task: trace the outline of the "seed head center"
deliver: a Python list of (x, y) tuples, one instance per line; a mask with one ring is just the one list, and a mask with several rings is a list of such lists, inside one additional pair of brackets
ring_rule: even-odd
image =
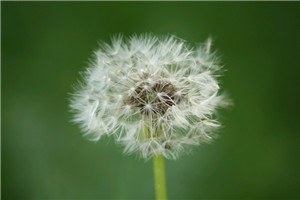
[(134, 92), (130, 93), (128, 100), (129, 104), (136, 108), (140, 110), (141, 114), (148, 115), (161, 115), (165, 114), (170, 107), (175, 105), (181, 102), (182, 98), (181, 93), (177, 91), (176, 87), (171, 83), (167, 81), (160, 80), (153, 82), (154, 81), (149, 82), (145, 81), (137, 85), (133, 90)]

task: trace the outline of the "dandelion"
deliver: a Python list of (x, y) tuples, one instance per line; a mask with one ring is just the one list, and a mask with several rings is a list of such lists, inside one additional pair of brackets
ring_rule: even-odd
[(214, 131), (221, 126), (215, 116), (217, 108), (225, 105), (224, 97), (221, 93), (217, 78), (221, 68), (218, 58), (211, 50), (211, 40), (209, 39), (203, 44), (194, 49), (188, 46), (185, 41), (174, 36), (168, 36), (160, 38), (150, 35), (141, 35), (124, 39), (120, 36), (113, 39), (111, 44), (102, 44), (99, 50), (94, 53), (94, 60), (84, 73), (84, 79), (78, 90), (73, 96), (71, 106), (75, 114), (74, 121), (80, 125), (86, 136), (95, 141), (99, 140), (104, 135), (113, 136), (118, 143), (124, 145), (124, 152), (131, 154), (136, 152), (146, 159), (160, 156), (169, 159), (176, 159), (183, 153), (188, 151), (189, 147), (212, 141), (215, 136)]

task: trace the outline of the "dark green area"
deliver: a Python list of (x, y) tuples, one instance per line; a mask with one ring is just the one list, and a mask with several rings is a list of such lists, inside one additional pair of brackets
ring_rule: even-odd
[(122, 155), (122, 147), (115, 145), (112, 139), (104, 138), (96, 144), (84, 139), (77, 126), (70, 123), (71, 115), (68, 110), (68, 100), (72, 87), (80, 77), (78, 72), (84, 69), (99, 41), (108, 41), (112, 35), (120, 33), (127, 34), (150, 32), (158, 35), (173, 34), (185, 39), (193, 45), (204, 41), (209, 35), (215, 39), (215, 47), (222, 56), (223, 62), (227, 70), (226, 76), (222, 77), (222, 86), (229, 93), (235, 104), (231, 109), (222, 112), (222, 121), (225, 126), (220, 133), (220, 138), (211, 145), (206, 145), (194, 149), (191, 154), (176, 161), (167, 161), (168, 190), (170, 199), (299, 199), (299, 66), (299, 36), (299, 2), (141, 2), (1, 2), (2, 10), (2, 139), (2, 199), (9, 199), (135, 199), (154, 199), (152, 168), (152, 162), (140, 160), (133, 156)]

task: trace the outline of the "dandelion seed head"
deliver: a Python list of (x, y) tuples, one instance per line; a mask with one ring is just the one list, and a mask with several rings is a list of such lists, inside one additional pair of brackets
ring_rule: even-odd
[(124, 145), (124, 152), (129, 153), (137, 152), (146, 159), (150, 158), (155, 155), (162, 155), (170, 159), (176, 159), (180, 154), (188, 151), (189, 147), (212, 141), (215, 135), (215, 130), (220, 127), (220, 123), (214, 118), (217, 108), (225, 105), (226, 99), (220, 92), (219, 83), (217, 79), (221, 67), (215, 53), (211, 52), (211, 40), (195, 49), (188, 46), (184, 40), (171, 36), (159, 38), (152, 35), (142, 35), (124, 39), (118, 36), (112, 40), (112, 44), (102, 44), (99, 50), (94, 53), (94, 62), (85, 70), (83, 83), (73, 96), (71, 102), (71, 107), (74, 112), (74, 122), (78, 123), (86, 134), (91, 140), (98, 140), (105, 135), (112, 135), (116, 141)]

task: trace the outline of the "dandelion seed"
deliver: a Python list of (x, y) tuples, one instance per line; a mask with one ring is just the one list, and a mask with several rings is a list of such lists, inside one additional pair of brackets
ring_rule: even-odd
[(170, 159), (175, 159), (191, 146), (214, 140), (214, 131), (221, 126), (214, 116), (217, 108), (224, 105), (224, 97), (220, 93), (219, 83), (216, 78), (221, 67), (215, 54), (211, 52), (211, 40), (195, 49), (190, 48), (184, 41), (173, 36), (159, 38), (150, 35), (132, 36), (126, 40), (120, 37), (113, 39), (111, 45), (105, 44), (95, 53), (95, 62), (85, 71), (83, 84), (80, 89), (76, 91), (71, 101), (71, 107), (75, 114), (74, 121), (80, 125), (88, 137), (92, 140), (98, 140), (104, 135), (112, 135), (117, 141), (125, 146), (125, 153), (132, 153), (137, 152), (146, 159), (156, 155), (162, 155)]

